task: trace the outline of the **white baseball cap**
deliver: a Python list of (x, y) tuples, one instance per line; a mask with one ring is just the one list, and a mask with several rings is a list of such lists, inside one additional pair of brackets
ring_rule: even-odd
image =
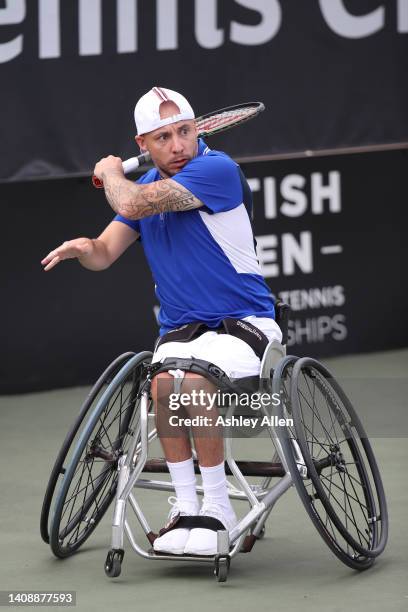
[[(140, 98), (135, 107), (134, 116), (138, 135), (141, 135), (169, 124), (184, 120), (194, 119), (195, 115), (191, 106), (185, 97), (174, 91), (160, 87), (154, 87)], [(180, 110), (179, 114), (173, 115), (161, 120), (160, 115), (160, 104), (168, 101), (175, 103)]]

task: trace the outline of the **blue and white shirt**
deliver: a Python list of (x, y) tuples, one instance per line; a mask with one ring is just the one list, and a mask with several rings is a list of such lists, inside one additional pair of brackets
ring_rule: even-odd
[[(256, 255), (251, 224), (244, 198), (249, 189), (237, 164), (224, 153), (210, 150), (200, 139), (198, 155), (184, 166), (172, 179), (190, 191), (204, 206), (194, 210), (168, 212), (136, 220), (130, 220), (118, 215), (113, 219), (126, 224), (138, 232), (155, 282), (156, 294), (160, 304), (159, 319), (161, 335), (184, 324), (196, 321), (203, 321), (211, 328), (217, 328), (225, 317), (240, 318), (251, 316), (275, 318), (274, 303), (270, 291), (262, 275)], [(142, 176), (137, 182), (144, 185), (161, 179), (159, 172), (154, 168)]]

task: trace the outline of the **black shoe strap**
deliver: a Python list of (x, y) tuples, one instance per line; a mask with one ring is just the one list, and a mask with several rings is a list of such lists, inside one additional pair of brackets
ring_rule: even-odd
[(221, 521), (213, 517), (205, 516), (183, 516), (177, 515), (170, 523), (160, 530), (159, 537), (174, 529), (185, 528), (190, 529), (199, 528), (208, 529), (213, 531), (226, 530), (226, 528)]

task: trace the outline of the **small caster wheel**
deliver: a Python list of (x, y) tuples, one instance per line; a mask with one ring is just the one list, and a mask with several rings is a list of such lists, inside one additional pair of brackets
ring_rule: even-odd
[(124, 551), (120, 549), (116, 550), (110, 550), (107, 556), (104, 567), (106, 575), (109, 577), (118, 577), (121, 572), (121, 566), (124, 555)]
[(230, 559), (229, 555), (218, 555), (215, 559), (214, 574), (218, 582), (226, 582), (228, 576), (230, 565)]

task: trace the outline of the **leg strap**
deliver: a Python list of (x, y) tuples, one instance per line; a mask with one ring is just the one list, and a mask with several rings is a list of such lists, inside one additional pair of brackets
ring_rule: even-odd
[(225, 387), (230, 387), (232, 383), (229, 378), (221, 368), (207, 361), (194, 358), (188, 358), (166, 357), (161, 364), (156, 362), (146, 366), (146, 370), (154, 376), (162, 372), (171, 372), (179, 370), (186, 372), (192, 372), (205, 377), (217, 385), (224, 383)]
[(185, 371), (178, 369), (175, 370), (171, 369), (172, 370), (168, 370), (168, 373), (172, 375), (174, 379), (173, 386), (174, 390), (174, 394), (175, 393), (179, 395), (181, 394), (181, 387), (183, 380), (185, 376)]
[(202, 376), (206, 378), (216, 385), (221, 391), (237, 393), (258, 391), (260, 383), (259, 376), (254, 376), (233, 380), (228, 377), (223, 370), (214, 364), (206, 361), (194, 358), (177, 358), (169, 357), (164, 359), (162, 363), (157, 362), (145, 366), (146, 371), (153, 377), (160, 373), (180, 370), (194, 373)]

